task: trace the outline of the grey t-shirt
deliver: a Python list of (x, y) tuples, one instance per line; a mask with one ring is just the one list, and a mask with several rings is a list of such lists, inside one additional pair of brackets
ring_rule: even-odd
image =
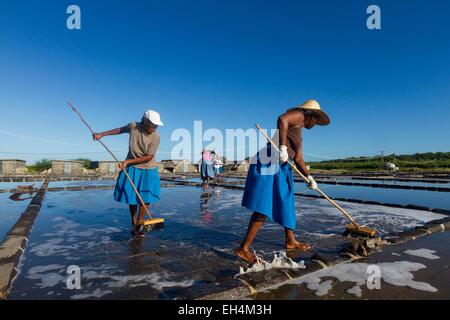
[(156, 162), (156, 153), (160, 143), (160, 136), (156, 131), (151, 134), (147, 134), (142, 128), (141, 122), (136, 122), (132, 121), (127, 125), (121, 128), (121, 132), (129, 133), (129, 151), (126, 159), (134, 159), (150, 155), (155, 155), (151, 161), (144, 163), (135, 165), (135, 167), (145, 169), (149, 169), (157, 167)]

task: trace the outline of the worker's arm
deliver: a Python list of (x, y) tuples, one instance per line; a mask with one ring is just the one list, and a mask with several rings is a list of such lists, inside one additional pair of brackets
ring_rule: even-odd
[(314, 179), (311, 175), (307, 168), (303, 158), (302, 147), (302, 139), (300, 135), (299, 140), (300, 141), (297, 149), (296, 152), (295, 158), (293, 159), (296, 166), (305, 177), (307, 177), (308, 182), (304, 181), (307, 183), (308, 187), (312, 189), (316, 189), (317, 188), (317, 184)]
[(151, 161), (154, 157), (156, 155), (149, 155), (145, 156), (133, 159), (128, 159), (122, 162), (118, 162), (120, 163), (118, 165), (120, 169), (124, 169), (129, 165), (136, 165), (144, 163)]
[(293, 111), (289, 111), (278, 117), (277, 126), (279, 131), (280, 161), (284, 163), (288, 160), (289, 157), (287, 151), (287, 140), (288, 130), (290, 126), (297, 126), (304, 123), (304, 116), (302, 112)]
[(294, 159), (293, 159), (296, 166), (300, 171), (303, 175), (307, 176), (310, 174), (303, 159), (303, 156), (301, 148), (300, 150), (298, 150)]
[(116, 128), (111, 130), (99, 133), (94, 133), (93, 135), (93, 139), (95, 140), (99, 140), (104, 137), (107, 136), (112, 135), (116, 135), (121, 134), (127, 132), (122, 129), (124, 128)]

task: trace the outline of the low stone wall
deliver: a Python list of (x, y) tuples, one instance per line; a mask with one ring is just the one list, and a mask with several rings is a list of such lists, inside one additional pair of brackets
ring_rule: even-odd
[[(442, 187), (417, 186), (401, 185), (388, 184), (368, 183), (345, 182), (325, 180), (316, 180), (318, 183), (323, 184), (339, 185), (350, 186), (359, 186), (363, 187), (382, 188), (395, 189), (418, 190), (431, 191), (442, 192), (450, 192), (450, 188)], [(296, 182), (303, 182), (303, 180), (295, 179)]]
[(91, 175), (71, 176), (61, 176), (39, 175), (28, 175), (26, 176), (16, 176), (0, 177), (0, 182), (29, 182), (42, 181), (46, 179), (49, 181), (82, 181), (103, 180), (114, 180), (116, 176), (110, 175), (94, 175), (96, 176)]
[(28, 239), (27, 238), (30, 233), (35, 220), (40, 210), (42, 201), (43, 201), (48, 184), (48, 180), (46, 180), (37, 192), (26, 209), (13, 227), (8, 232), (4, 241), (0, 245), (0, 299), (4, 299), (8, 296), (9, 289), (17, 273), (17, 267), (26, 247)]

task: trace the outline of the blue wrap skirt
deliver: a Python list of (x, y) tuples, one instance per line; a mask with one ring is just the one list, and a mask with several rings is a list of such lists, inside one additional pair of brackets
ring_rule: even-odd
[(208, 177), (214, 179), (215, 177), (214, 173), (214, 169), (212, 163), (208, 163), (207, 161), (203, 161), (200, 168), (201, 176), (202, 179)]
[[(137, 168), (133, 166), (128, 166), (126, 170), (143, 200), (146, 204), (160, 201), (160, 180), (158, 172), (158, 168), (146, 169)], [(126, 175), (121, 171), (118, 177), (114, 192), (114, 200), (131, 205), (141, 205), (140, 201)]]
[(266, 216), (271, 220), (289, 229), (295, 230), (296, 226), (296, 216), (294, 196), (294, 185), (292, 169), (287, 163), (281, 164), (261, 164), (258, 152), (256, 164), (251, 164), (249, 168), (244, 192), (242, 202), (242, 206)]

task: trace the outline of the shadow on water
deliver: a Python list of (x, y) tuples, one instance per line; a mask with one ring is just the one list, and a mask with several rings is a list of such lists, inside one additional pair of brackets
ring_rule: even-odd
[(10, 195), (9, 199), (13, 201), (23, 201), (32, 199), (33, 197), (34, 192), (30, 192), (29, 194), (28, 192), (28, 197), (22, 197), (27, 194), (25, 193), (14, 193)]

